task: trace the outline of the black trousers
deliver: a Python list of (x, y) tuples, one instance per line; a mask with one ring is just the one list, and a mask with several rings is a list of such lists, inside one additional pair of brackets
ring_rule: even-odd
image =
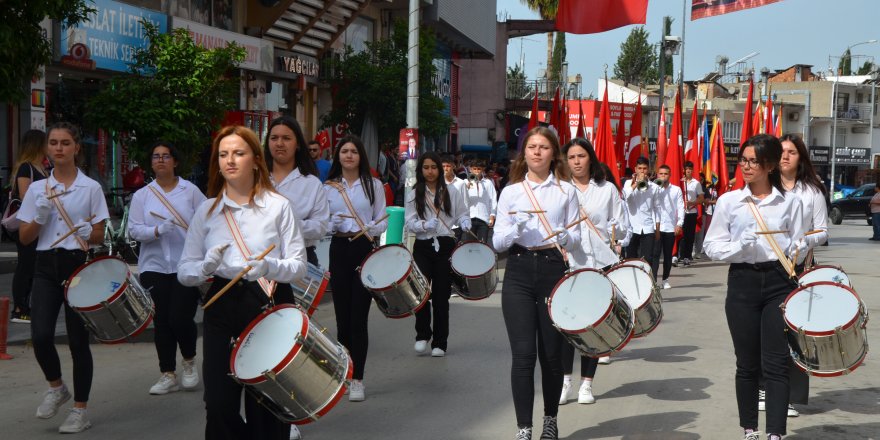
[[(438, 237), (439, 251), (435, 251), (433, 247), (433, 240), (416, 240), (413, 249), (413, 257), (422, 274), (431, 282), (430, 300), (416, 314), (416, 340), (431, 340), (431, 347), (446, 351), (449, 332), (449, 300), (451, 293), (451, 269), (450, 258), (456, 241), (451, 237)], [(433, 332), (431, 327), (432, 315), (434, 325)]]
[(62, 378), (60, 359), (54, 342), (56, 325), (59, 312), (64, 307), (68, 344), (72, 357), (73, 371), (74, 401), (83, 403), (88, 401), (93, 377), (93, 360), (89, 344), (90, 335), (81, 318), (65, 301), (63, 284), (72, 273), (86, 261), (86, 253), (79, 250), (54, 249), (49, 251), (40, 251), (36, 253), (36, 267), (32, 289), (31, 312), (31, 335), (35, 357), (47, 381), (54, 381)]
[(308, 246), (310, 247), (306, 247), (306, 250), (307, 262), (314, 265), (318, 266), (319, 264), (318, 256), (317, 255), (315, 246)]
[[(239, 440), (256, 439), (270, 439), (285, 440), (289, 438), (290, 426), (281, 421), (259, 403), (249, 392), (245, 393), (244, 401), (246, 422), (240, 414), (243, 386), (230, 377), (230, 360), (232, 349), (231, 343), (269, 303), (268, 298), (256, 282), (240, 281), (204, 312), (203, 364), (204, 396), (206, 411), (205, 439), (219, 439)], [(273, 297), (276, 304), (293, 302), (292, 290), (287, 283), (279, 283)], [(206, 298), (211, 298), (228, 283), (227, 279), (215, 277)]]
[[(572, 375), (573, 371), (575, 349), (573, 345), (569, 343), (564, 343), (562, 349), (562, 357), (563, 371), (564, 375)], [(582, 355), (580, 365), (581, 377), (593, 379), (594, 378), (597, 370), (598, 362), (598, 358), (591, 357)]]
[(679, 245), (679, 259), (692, 259), (698, 214), (696, 213), (687, 213), (684, 218), (682, 227), (683, 235)]
[(655, 282), (657, 281), (657, 276), (659, 272), (659, 263), (662, 250), (663, 260), (663, 269), (662, 280), (667, 280), (670, 274), (672, 263), (672, 255), (675, 239), (675, 232), (661, 232), (659, 240), (655, 241), (652, 259), (650, 260)]
[(653, 231), (643, 234), (633, 233), (627, 251), (627, 258), (642, 258), (648, 262), (652, 261), (654, 253), (654, 246), (655, 240)]
[(779, 263), (774, 261), (754, 265), (738, 263), (731, 264), (728, 276), (728, 290), (725, 305), (726, 316), (736, 355), (736, 366), (735, 385), (741, 427), (756, 429), (758, 425), (758, 399), (759, 379), (762, 373), (765, 379), (766, 399), (766, 433), (786, 435), (787, 405), (790, 391), (788, 374), (790, 353), (782, 311), (779, 307), (791, 290), (797, 286), (796, 281), (791, 279)]
[(36, 249), (38, 240), (34, 240), (30, 245), (22, 245), (16, 233), (17, 263), (13, 278), (12, 287), (13, 294), (14, 308), (26, 315), (30, 315), (30, 300), (36, 261)]
[(503, 282), (502, 309), (512, 353), (511, 384), (517, 423), (521, 427), (532, 426), (532, 414), (534, 403), (534, 372), (536, 359), (540, 362), (545, 416), (557, 416), (563, 377), (561, 354), (564, 342), (563, 337), (552, 325), (546, 302), (556, 284), (566, 271), (566, 266), (560, 253), (554, 249), (531, 252), (515, 244), (510, 250)]
[(184, 359), (193, 359), (196, 355), (197, 328), (194, 318), (200, 298), (200, 293), (197, 288), (183, 286), (177, 279), (177, 273), (167, 274), (147, 271), (140, 274), (140, 282), (149, 291), (155, 305), (154, 324), (154, 340), (159, 360), (159, 367), (161, 372), (174, 372), (176, 368), (176, 357), (178, 346)]
[[(471, 225), (472, 227), (471, 232), (478, 237), (479, 241), (486, 243), (488, 242), (489, 232), (489, 228), (488, 223), (478, 218), (471, 218)], [(465, 240), (474, 239), (470, 234), (466, 234)]]
[(331, 273), (331, 283), (337, 328), (337, 339), (350, 353), (354, 367), (353, 379), (363, 380), (369, 342), (368, 325), (368, 317), (373, 297), (361, 283), (359, 271), (354, 270), (361, 265), (366, 257), (373, 248), (369, 240), (365, 236), (350, 242), (348, 238), (334, 237), (331, 242), (329, 253), (329, 269)]

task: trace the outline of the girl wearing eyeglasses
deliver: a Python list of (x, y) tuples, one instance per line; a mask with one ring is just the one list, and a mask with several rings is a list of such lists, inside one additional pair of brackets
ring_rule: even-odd
[[(154, 341), (159, 359), (160, 378), (148, 391), (153, 395), (163, 395), (183, 389), (194, 389), (199, 383), (198, 369), (195, 364), (197, 329), (194, 319), (200, 296), (197, 288), (183, 286), (177, 279), (177, 270), (184, 244), (188, 226), (197, 208), (206, 198), (194, 184), (178, 176), (176, 170), (179, 164), (177, 151), (170, 142), (157, 142), (151, 147), (149, 156), (155, 179), (132, 196), (129, 214), (129, 232), (132, 238), (141, 243), (138, 261), (141, 284), (149, 290), (155, 304), (154, 328)], [(176, 359), (178, 347), (181, 353), (183, 372), (179, 379), (176, 373)]]
[[(739, 160), (745, 184), (744, 188), (726, 193), (718, 199), (712, 221), (704, 241), (704, 251), (711, 259), (730, 262), (725, 310), (736, 357), (735, 385), (740, 424), (746, 440), (759, 440), (758, 415), (759, 379), (762, 373), (766, 383), (766, 430), (768, 440), (781, 440), (786, 431), (789, 378), (788, 374), (790, 351), (785, 334), (785, 325), (780, 305), (797, 284), (790, 257), (807, 249), (801, 199), (784, 188), (780, 170), (783, 148), (777, 137), (761, 134), (748, 139), (740, 151)], [(774, 234), (764, 234), (760, 231), (779, 231)]]

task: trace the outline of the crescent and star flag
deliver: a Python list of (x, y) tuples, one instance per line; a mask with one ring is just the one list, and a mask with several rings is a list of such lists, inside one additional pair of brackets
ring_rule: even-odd
[(616, 182), (620, 182), (619, 162), (616, 156), (612, 137), (612, 133), (610, 117), (610, 107), (608, 101), (608, 96), (607, 77), (606, 80), (606, 85), (600, 110), (599, 122), (596, 128), (595, 143), (597, 158), (599, 161), (605, 163), (609, 167)]
[(699, 128), (699, 122), (697, 104), (697, 100), (695, 99), (694, 105), (691, 116), (687, 140), (685, 144), (684, 155), (685, 161), (690, 161), (694, 164), (693, 173), (696, 176), (700, 174), (701, 166), (701, 161), (699, 151), (699, 139), (700, 135)]
[(588, 34), (602, 32), (633, 24), (646, 24), (648, 0), (558, 0), (558, 10), (555, 21), (555, 29), (562, 32), (577, 34)]
[(703, 18), (725, 14), (762, 6), (778, 2), (779, 0), (692, 0), (691, 21)]
[(670, 183), (682, 188), (683, 157), (682, 144), (682, 125), (681, 96), (677, 93), (675, 99), (675, 103), (672, 126), (666, 154), (664, 164), (670, 167)]
[(642, 109), (641, 104), (641, 96), (639, 93), (636, 109), (632, 116), (629, 135), (629, 142), (626, 154), (626, 165), (630, 170), (635, 170), (636, 160), (642, 155), (641, 148), (642, 139), (641, 132), (642, 125), (641, 118)]

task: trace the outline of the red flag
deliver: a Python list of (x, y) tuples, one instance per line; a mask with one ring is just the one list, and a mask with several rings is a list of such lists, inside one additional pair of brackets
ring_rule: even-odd
[(763, 6), (777, 2), (780, 0), (732, 0), (717, 2), (713, 2), (705, 0), (692, 0), (692, 4), (691, 21), (708, 17), (730, 13), (738, 11)]
[(774, 125), (773, 105), (773, 101), (768, 91), (767, 102), (766, 100), (765, 110), (766, 114), (765, 115), (764, 129), (763, 133), (771, 134), (772, 136), (775, 132)]
[(598, 126), (596, 128), (595, 143), (596, 147), (597, 159), (601, 162), (605, 163), (610, 169), (616, 181), (620, 183), (620, 173), (613, 143), (610, 116), (610, 107), (608, 102), (607, 79), (606, 80), (606, 86), (600, 111)]
[(710, 144), (711, 152), (711, 157), (710, 161), (712, 170), (716, 180), (716, 189), (719, 196), (727, 191), (727, 187), (729, 183), (728, 169), (723, 141), (723, 122), (716, 116), (714, 121)]
[(764, 111), (762, 102), (758, 101), (756, 106), (756, 110), (753, 117), (752, 128), (752, 135), (755, 135), (765, 133), (764, 125)]
[[(744, 108), (744, 112), (742, 122), (740, 144), (740, 148), (754, 133), (752, 130), (752, 121), (753, 117), (752, 110), (753, 92), (754, 85), (751, 76), (749, 79), (749, 89), (746, 102)], [(744, 185), (741, 168), (737, 163), (735, 175), (735, 181), (733, 189), (739, 189), (745, 186)]]
[(329, 129), (319, 131), (316, 135), (315, 139), (318, 143), (322, 151), (331, 147), (331, 145)]
[(640, 147), (642, 142), (641, 131), (641, 116), (642, 111), (641, 102), (641, 97), (639, 93), (636, 109), (632, 116), (630, 127), (628, 148), (626, 154), (626, 166), (632, 170), (635, 170), (636, 161), (641, 154)]
[(665, 163), (667, 151), (666, 121), (666, 119), (664, 104), (661, 97), (660, 119), (658, 131), (657, 145), (656, 149), (657, 153), (657, 158), (655, 164), (655, 173), (659, 168), (659, 166)]
[(559, 121), (560, 144), (564, 145), (566, 143), (570, 140), (571, 136), (570, 132), (569, 117), (568, 108), (567, 93), (563, 92), (562, 97), (560, 112)]
[(697, 105), (697, 101), (695, 98), (694, 106), (692, 111), (687, 140), (685, 146), (684, 155), (685, 161), (690, 161), (694, 164), (693, 173), (694, 176), (698, 176), (701, 170), (700, 163), (701, 161), (699, 151), (698, 114)]
[(584, 128), (585, 123), (584, 118), (582, 106), (582, 101), (578, 100), (579, 111), (578, 126), (576, 134), (576, 137), (581, 138), (586, 138), (585, 127)]
[(681, 134), (682, 130), (681, 99), (680, 95), (676, 94), (673, 119), (668, 148), (664, 164), (670, 167), (670, 183), (677, 186), (682, 187), (682, 175), (683, 165), (682, 161), (683, 155), (681, 142), (682, 138)]
[(781, 105), (778, 113), (777, 116), (774, 135), (778, 138), (781, 138), (783, 134), (782, 129), (782, 124), (783, 106)]
[(633, 24), (645, 24), (648, 4), (648, 0), (558, 0), (558, 10), (555, 22), (555, 29), (562, 32), (577, 34), (588, 34), (602, 32)]
[(527, 132), (538, 125), (538, 91), (536, 87), (530, 118), (527, 128)]
[(619, 120), (618, 119), (617, 131), (615, 141), (615, 155), (618, 159), (620, 163), (621, 175), (624, 175), (626, 165), (625, 157), (626, 159), (626, 134), (624, 117), (623, 104), (621, 101)]
[(558, 124), (557, 120), (558, 114), (559, 88), (556, 88), (554, 96), (551, 101), (551, 106), (548, 117), (548, 124), (558, 130)]

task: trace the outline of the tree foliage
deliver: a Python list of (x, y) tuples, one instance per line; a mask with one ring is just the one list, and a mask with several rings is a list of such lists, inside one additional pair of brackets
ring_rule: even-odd
[(0, 9), (0, 59), (4, 60), (0, 65), (0, 102), (17, 102), (27, 97), (29, 81), (39, 72), (39, 67), (50, 62), (52, 53), (52, 42), (48, 40), (40, 24), (47, 17), (56, 20), (65, 20), (72, 25), (84, 21), (94, 9), (88, 6), (90, 0), (48, 0), (44, 1), (4, 0)]
[(556, 36), (553, 51), (551, 63), (548, 70), (548, 79), (551, 81), (565, 81), (568, 79), (563, 77), (564, 74), (563, 69), (563, 64), (565, 63), (566, 55), (565, 32), (556, 32)]
[[(394, 24), (391, 38), (366, 43), (367, 49), (356, 54), (351, 47), (347, 47), (345, 53), (334, 61), (333, 74), (330, 82), (333, 93), (333, 109), (322, 117), (323, 126), (329, 126), (344, 122), (358, 131), (368, 115), (372, 116), (376, 124), (380, 144), (397, 141), (400, 129), (406, 127), (407, 75), (407, 50), (408, 30), (404, 21), (398, 19)], [(443, 100), (435, 95), (437, 88), (435, 82), (436, 68), (433, 62), (436, 55), (436, 38), (428, 28), (421, 28), (419, 35), (419, 104), (418, 121), (420, 134), (429, 137), (439, 136), (449, 130), (452, 120), (443, 113), (446, 106)]]
[(863, 64), (858, 70), (857, 75), (868, 75), (878, 69), (877, 65), (869, 61)]
[(210, 143), (211, 133), (218, 128), (225, 112), (236, 108), (240, 80), (234, 68), (245, 58), (246, 51), (233, 43), (224, 48), (206, 49), (195, 44), (186, 29), (176, 29), (163, 35), (148, 21), (143, 22), (150, 45), (136, 53), (128, 75), (117, 76), (110, 80), (105, 88), (89, 101), (87, 107), (87, 119), (98, 127), (109, 130), (114, 140), (126, 144), (133, 159), (145, 164), (147, 148), (157, 140), (172, 142), (182, 154), (185, 168), (205, 146)]
[(838, 68), (839, 75), (844, 76), (848, 76), (852, 74), (852, 59), (850, 49), (848, 48), (840, 59), (839, 63)]
[(517, 99), (523, 99), (529, 96), (533, 88), (527, 81), (525, 73), (519, 65), (509, 66), (508, 65), (506, 77), (508, 95), (516, 98)]
[(641, 26), (633, 29), (626, 40), (621, 44), (619, 55), (613, 69), (614, 77), (623, 81), (624, 85), (635, 84), (647, 84), (652, 83), (658, 79), (656, 67), (656, 56), (654, 48), (648, 41), (649, 33)]
[[(674, 78), (674, 59), (673, 55), (667, 55), (663, 53), (661, 47), (659, 55), (657, 55), (658, 65), (655, 70), (659, 72), (659, 61), (661, 56), (664, 57), (664, 71), (661, 75)], [(672, 18), (667, 16), (668, 17), (664, 17), (663, 33), (663, 37), (671, 35), (671, 28), (673, 20)]]

